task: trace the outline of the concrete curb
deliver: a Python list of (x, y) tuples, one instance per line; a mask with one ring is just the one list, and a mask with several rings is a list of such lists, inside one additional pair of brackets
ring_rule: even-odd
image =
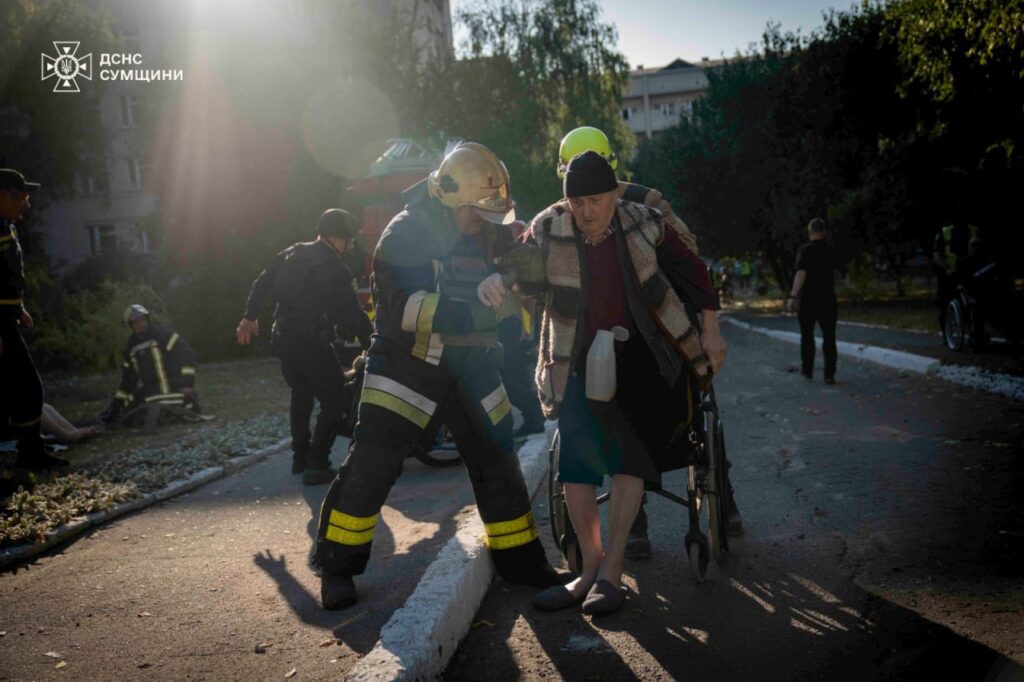
[[(1018, 400), (1024, 400), (1024, 378), (984, 370), (974, 366), (944, 365), (937, 359), (911, 353), (880, 347), (837, 341), (837, 351), (841, 355), (871, 362), (895, 369), (932, 377)], [(798, 333), (764, 328), (723, 315), (722, 321), (736, 327), (798, 345), (801, 337)], [(821, 338), (816, 336), (816, 348), (821, 349)]]
[(264, 459), (288, 446), (291, 438), (285, 438), (254, 453), (229, 460), (224, 466), (207, 468), (192, 474), (189, 478), (173, 482), (161, 489), (103, 511), (91, 513), (55, 528), (47, 533), (43, 542), (17, 546), (0, 550), (0, 568), (23, 561), (44, 551), (69, 540), (83, 533), (90, 528), (101, 525), (123, 515), (152, 505), (192, 490), (225, 475), (242, 469)]
[[(346, 676), (346, 680), (366, 682), (433, 679), (439, 677), (467, 632), (493, 578), (493, 567), (483, 542), (484, 528), (478, 514), (472, 514), (459, 525), (454, 536), (441, 550), (407, 601), (382, 628), (378, 643)], [(548, 468), (548, 450), (555, 427), (554, 422), (548, 422), (545, 434), (532, 436), (520, 447), (518, 454), (528, 491), (533, 498), (545, 478)]]

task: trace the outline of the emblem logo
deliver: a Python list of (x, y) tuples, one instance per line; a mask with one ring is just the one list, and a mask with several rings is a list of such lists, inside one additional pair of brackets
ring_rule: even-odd
[(45, 81), (56, 76), (54, 92), (80, 92), (77, 80), (79, 76), (88, 80), (92, 80), (92, 53), (78, 58), (77, 53), (80, 41), (53, 41), (57, 53), (55, 57), (42, 53), (41, 58), (41, 79)]

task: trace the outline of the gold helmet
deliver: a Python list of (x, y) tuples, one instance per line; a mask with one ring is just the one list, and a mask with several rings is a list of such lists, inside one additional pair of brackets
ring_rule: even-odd
[(428, 176), (428, 192), (452, 211), (462, 206), (472, 206), (481, 217), (490, 222), (507, 225), (515, 219), (514, 205), (509, 192), (509, 177), (507, 169), (494, 153), (482, 145), (465, 141), (448, 154), (442, 161), (439, 167)]

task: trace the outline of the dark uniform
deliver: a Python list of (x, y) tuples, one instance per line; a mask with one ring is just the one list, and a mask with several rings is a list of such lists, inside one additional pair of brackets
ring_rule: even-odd
[[(293, 455), (293, 469), (296, 473), (304, 468), (322, 470), (329, 466), (329, 455), (347, 408), (342, 372), (331, 344), (337, 339), (357, 337), (364, 350), (368, 348), (373, 329), (352, 288), (352, 274), (337, 251), (323, 240), (295, 244), (279, 253), (254, 281), (246, 304), (245, 319), (255, 320), (267, 299), (276, 300), (275, 319), (272, 335), (272, 347), (280, 359), (282, 373), (291, 390), (290, 421)], [(321, 408), (312, 437), (310, 431), (310, 420), (315, 400), (319, 400)]]
[(191, 403), (184, 394), (184, 389), (193, 389), (195, 384), (196, 366), (195, 354), (186, 341), (177, 333), (158, 325), (150, 324), (146, 331), (131, 334), (122, 355), (122, 379), (114, 398), (113, 414), (117, 414), (128, 408), (154, 403), (163, 405), (184, 406)]
[(452, 221), (451, 212), (425, 193), (417, 195), (385, 230), (374, 253), (371, 289), (375, 306), (377, 331), (370, 349), (352, 449), (322, 504), (317, 541), (317, 559), (326, 576), (352, 576), (364, 573), (381, 508), (412, 447), (443, 423), (448, 426), (465, 461), (486, 531), (486, 541), (499, 574), (509, 581), (528, 582), (547, 566), (522, 473), (513, 449), (511, 407), (499, 374), (501, 362), (494, 311), (477, 300), (476, 285), (489, 274), (498, 227), (487, 223), (476, 238), (462, 236)]
[(41, 437), (41, 416), (43, 400), (43, 389), (40, 377), (20, 332), (19, 321), (22, 308), (25, 283), (22, 252), (13, 223), (5, 221), (0, 224), (0, 344), (0, 416), (9, 419), (18, 440), (18, 466), (29, 466), (44, 453)]
[(800, 324), (802, 373), (807, 377), (813, 376), (815, 349), (814, 330), (817, 323), (821, 328), (823, 340), (822, 347), (824, 358), (824, 375), (827, 381), (834, 377), (837, 364), (836, 329), (837, 321), (837, 303), (834, 284), (834, 276), (836, 261), (833, 249), (823, 240), (812, 240), (801, 247), (798, 252), (795, 269), (807, 271), (806, 278), (799, 292), (798, 320)]

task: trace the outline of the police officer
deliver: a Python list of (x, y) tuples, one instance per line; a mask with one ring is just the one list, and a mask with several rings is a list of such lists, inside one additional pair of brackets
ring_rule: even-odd
[[(671, 206), (658, 190), (641, 185), (619, 180), (617, 192), (619, 199), (639, 203), (658, 210), (666, 224), (673, 229), (686, 246), (694, 255), (698, 254), (697, 239), (682, 219), (675, 214)], [(609, 139), (603, 131), (594, 127), (584, 126), (574, 129), (565, 135), (560, 143), (557, 173), (559, 178), (563, 178), (570, 162), (576, 155), (591, 151), (596, 152), (608, 161), (613, 170), (617, 168), (617, 158), (611, 148)], [(626, 550), (626, 557), (644, 559), (651, 555), (651, 547), (647, 531), (648, 525), (645, 509), (645, 497), (629, 534)], [(743, 534), (742, 518), (732, 494), (730, 499), (728, 534), (738, 536)]]
[(68, 462), (50, 455), (44, 451), (41, 436), (41, 423), (43, 392), (41, 380), (21, 333), (20, 326), (32, 329), (33, 319), (24, 306), (25, 279), (22, 254), (14, 222), (19, 221), (30, 206), (30, 193), (40, 187), (39, 183), (28, 182), (20, 172), (12, 169), (0, 169), (0, 388), (0, 418), (9, 419), (17, 437), (17, 468), (40, 470), (66, 466)]
[(501, 277), (490, 265), (498, 230), (514, 218), (507, 171), (501, 162), (486, 146), (464, 142), (445, 157), (437, 170), (405, 194), (409, 202), (384, 231), (374, 253), (371, 280), (377, 331), (369, 352), (353, 445), (322, 505), (315, 556), (322, 570), (322, 605), (328, 609), (345, 609), (357, 600), (352, 578), (365, 570), (381, 508), (412, 447), (443, 423), (447, 425), (467, 466), (492, 558), (499, 574), (508, 581), (548, 587), (560, 581), (544, 555), (521, 470), (512, 446), (512, 419), (508, 397), (499, 375), (500, 357), (496, 329), (498, 319), (514, 312), (512, 305), (499, 312), (483, 302), (478, 293), (485, 279)]
[[(352, 273), (341, 259), (353, 248), (358, 230), (356, 219), (348, 211), (332, 208), (324, 212), (317, 223), (315, 241), (297, 243), (278, 254), (253, 282), (243, 317), (236, 331), (237, 342), (246, 346), (259, 331), (258, 315), (268, 298), (277, 301), (271, 344), (281, 362), (281, 371), (291, 390), (290, 421), (293, 455), (292, 473), (301, 473), (305, 485), (323, 484), (333, 479), (335, 471), (330, 466), (329, 455), (347, 408), (344, 379), (332, 345), (336, 339), (357, 337), (364, 350), (368, 348), (373, 329), (352, 288)], [(320, 402), (320, 411), (311, 437), (309, 424), (315, 400)]]
[(122, 377), (120, 385), (109, 407), (100, 417), (102, 421), (109, 422), (121, 416), (125, 409), (151, 404), (185, 407), (199, 413), (199, 406), (195, 391), (196, 363), (195, 354), (187, 342), (178, 333), (150, 322), (150, 312), (141, 304), (132, 304), (123, 312), (123, 321), (131, 330), (122, 357)]

